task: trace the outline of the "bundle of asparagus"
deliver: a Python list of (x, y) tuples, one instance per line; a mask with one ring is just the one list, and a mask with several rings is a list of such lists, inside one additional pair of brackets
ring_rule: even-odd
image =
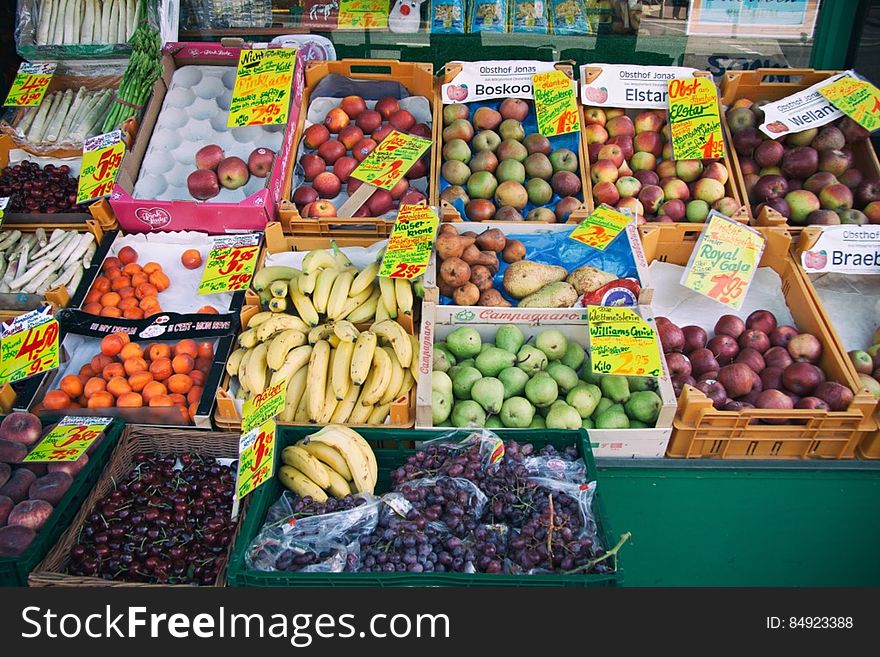
[(21, 138), (32, 144), (49, 145), (81, 145), (85, 138), (99, 134), (110, 110), (114, 95), (114, 91), (110, 89), (87, 91), (84, 86), (75, 91), (71, 89), (47, 94), (39, 106), (26, 109), (22, 117), (14, 127)]
[(126, 43), (133, 35), (142, 12), (142, 4), (147, 0), (40, 0), (38, 7), (38, 17), (35, 41), (37, 45), (96, 44), (109, 44)]

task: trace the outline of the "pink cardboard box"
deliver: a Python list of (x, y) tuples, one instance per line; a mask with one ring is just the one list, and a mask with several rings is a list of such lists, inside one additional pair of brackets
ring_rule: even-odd
[(134, 148), (125, 154), (109, 202), (122, 229), (129, 232), (196, 230), (213, 234), (242, 231), (263, 231), (267, 221), (274, 221), (281, 192), (283, 173), (292, 154), (293, 139), (299, 113), (304, 82), (302, 53), (298, 53), (293, 79), (287, 127), (282, 138), (282, 146), (263, 187), (239, 203), (232, 203), (190, 200), (154, 200), (133, 197), (133, 191), (148, 146), (173, 75), (177, 68), (188, 65), (237, 66), (242, 47), (228, 47), (218, 43), (195, 43), (167, 43), (162, 54), (163, 73), (154, 86), (153, 93), (145, 111)]

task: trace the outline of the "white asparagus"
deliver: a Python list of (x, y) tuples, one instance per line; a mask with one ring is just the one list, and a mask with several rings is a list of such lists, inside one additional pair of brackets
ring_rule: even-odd
[(49, 237), (49, 242), (50, 244), (64, 237), (68, 233), (64, 230), (59, 228), (55, 228)]
[(45, 230), (41, 226), (35, 230), (35, 235), (37, 242), (41, 248), (47, 245), (48, 239)]
[(138, 5), (138, 0), (128, 0), (127, 25), (127, 38), (130, 39), (133, 35), (136, 28), (139, 8)]
[(81, 43), (81, 32), (83, 17), (84, 6), (83, 5), (83, 0), (75, 0), (74, 5), (75, 5), (74, 9), (72, 33), (72, 43)]
[(19, 255), (18, 253), (14, 253), (10, 256), (7, 269), (1, 281), (8, 286), (10, 282), (14, 279), (15, 275), (17, 262)]
[(58, 140), (60, 129), (70, 109), (73, 99), (73, 93), (71, 89), (68, 89), (63, 92), (62, 99), (56, 112), (44, 135), (44, 141), (53, 143)]
[(73, 250), (68, 255), (66, 259), (60, 260), (61, 267), (69, 263), (78, 263), (86, 251), (89, 245), (94, 241), (94, 237), (92, 233), (86, 232), (79, 237)]
[(56, 286), (63, 285), (67, 284), (73, 277), (77, 269), (80, 268), (78, 263), (71, 263), (68, 267), (63, 270), (56, 280)]
[(111, 18), (112, 4), (112, 0), (105, 0), (102, 2), (100, 26), (100, 35), (98, 43), (107, 43), (109, 38), (109, 27)]
[(17, 290), (21, 288), (38, 275), (45, 269), (53, 266), (53, 261), (44, 261), (40, 264), (37, 264), (21, 276), (14, 278), (9, 284), (13, 290)]
[(90, 111), (98, 101), (101, 91), (89, 93), (84, 99), (79, 108), (76, 115), (72, 119), (71, 124), (68, 130), (69, 135), (75, 133), (86, 118)]
[(119, 0), (120, 9), (119, 10), (117, 33), (117, 43), (127, 43), (128, 39), (128, 31), (127, 26), (128, 22), (127, 15), (127, 0)]
[(27, 244), (27, 242), (23, 242), (23, 247), (19, 250), (20, 255), (16, 271), (16, 277), (20, 277), (27, 271), (29, 248), (30, 248)]
[(79, 35), (74, 33), (75, 27), (75, 18), (74, 18), (77, 8), (77, 0), (68, 0), (65, 8), (63, 38), (63, 44), (74, 44)]
[(44, 115), (36, 117), (28, 134), (28, 140), (33, 143), (40, 143), (50, 120), (62, 96), (59, 92), (54, 92), (49, 99), (49, 104)]
[(64, 249), (56, 259), (60, 266), (66, 263), (71, 254), (76, 250), (80, 241), (79, 234), (74, 234), (74, 238), (68, 241)]
[(66, 244), (76, 234), (72, 231), (66, 232), (62, 238), (53, 242), (51, 240), (47, 246), (41, 249), (35, 254), (34, 258), (52, 257), (61, 252)]
[(0, 241), (0, 250), (4, 250), (10, 247), (21, 238), (22, 234), (20, 230), (6, 231), (4, 235)]
[(101, 104), (105, 102), (106, 98), (110, 94), (109, 90), (103, 90), (95, 95), (75, 128), (71, 130), (70, 139), (77, 141), (82, 141), (98, 116), (103, 113), (100, 109)]
[(0, 281), (0, 293), (11, 293), (11, 289), (9, 287), (5, 282)]
[(88, 247), (83, 257), (82, 264), (85, 269), (91, 267), (92, 260), (96, 252), (97, 247), (97, 243), (93, 241)]
[(54, 94), (46, 95), (38, 108), (35, 116), (28, 128), (25, 136), (29, 139), (31, 139), (31, 133), (34, 133), (36, 129), (44, 120), (49, 111)]
[(83, 269), (77, 269), (74, 273), (73, 279), (68, 283), (67, 288), (68, 293), (71, 297), (74, 294), (82, 278), (83, 274)]
[(55, 14), (53, 18), (52, 35), (50, 43), (58, 45), (63, 43), (64, 31), (64, 22), (66, 7), (67, 3), (73, 0), (58, 0)]
[(92, 113), (84, 123), (77, 134), (82, 133), (82, 138), (92, 136), (97, 133), (96, 128), (99, 130), (103, 122), (103, 120), (113, 101), (113, 95), (109, 90), (105, 90), (99, 102), (94, 109)]
[(49, 27), (51, 24), (52, 11), (55, 4), (54, 0), (44, 0), (39, 7), (39, 18), (34, 42), (38, 45), (43, 45), (47, 43), (49, 31)]
[(27, 285), (22, 288), (23, 292), (30, 294), (36, 293), (39, 287), (54, 273), (50, 267), (49, 269), (45, 269), (38, 275), (31, 280)]
[(56, 141), (65, 139), (71, 128), (72, 122), (88, 94), (85, 87), (81, 86), (74, 97), (73, 101), (61, 125)]
[(115, 43), (118, 41), (116, 32), (119, 18), (119, 4), (118, 0), (112, 0), (110, 18), (110, 23), (108, 29), (108, 36), (107, 43)]
[(18, 247), (17, 247), (20, 252), (26, 249), (31, 249), (36, 242), (36, 237), (32, 234), (25, 234), (23, 238), (20, 242)]
[(22, 118), (15, 127), (16, 131), (25, 137), (27, 132), (35, 117), (39, 111), (39, 107), (26, 107)]
[(57, 286), (57, 281), (59, 277), (57, 273), (51, 273), (48, 277), (34, 292), (39, 295), (44, 295), (50, 289)]
[(1, 252), (0, 255), (0, 279), (2, 279), (2, 275), (4, 274), (6, 267), (6, 261), (4, 256)]

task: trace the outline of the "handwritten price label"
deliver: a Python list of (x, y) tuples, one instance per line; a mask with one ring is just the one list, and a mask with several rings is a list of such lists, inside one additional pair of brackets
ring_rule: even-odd
[(120, 129), (84, 140), (82, 166), (79, 177), (77, 195), (77, 203), (82, 203), (107, 196), (111, 193), (125, 149)]
[(267, 481), (273, 476), (275, 467), (276, 427), (275, 419), (271, 418), (250, 431), (242, 435), (239, 447), (239, 460), (236, 489), (236, 497), (240, 500)]
[(602, 204), (597, 208), (579, 225), (570, 233), (569, 238), (600, 250), (604, 250), (631, 221), (632, 217), (623, 214), (606, 205)]
[(438, 216), (431, 207), (424, 205), (402, 205), (395, 223), (379, 271), (379, 277), (413, 279), (424, 273), (430, 258), (439, 221)]
[(98, 437), (102, 435), (107, 426), (112, 422), (112, 418), (92, 417), (65, 416), (34, 448), (25, 458), (23, 462), (51, 462), (74, 461), (78, 460)]
[(340, 0), (337, 23), (337, 29), (385, 29), (388, 25), (389, 4), (384, 0)]
[(358, 166), (350, 175), (356, 179), (390, 191), (405, 175), (430, 147), (432, 143), (431, 139), (426, 139), (392, 130), (389, 134)]
[(737, 310), (741, 307), (756, 270), (765, 246), (764, 237), (757, 231), (712, 211), (702, 235), (695, 247), (688, 265), (681, 280), (682, 285)]
[(549, 72), (536, 74), (532, 76), (535, 106), (539, 133), (545, 137), (581, 131), (574, 86), (574, 82), (563, 71), (555, 70)]
[(3, 324), (0, 342), (0, 385), (17, 381), (59, 367), (59, 322), (49, 315), (48, 308), (33, 311), (17, 318), (10, 324)]
[(716, 87), (712, 79), (705, 77), (696, 77), (687, 79), (673, 79), (668, 81), (668, 112), (674, 160), (712, 158), (723, 158), (725, 154)]
[(819, 93), (826, 98), (837, 108), (870, 132), (880, 129), (880, 89), (866, 80), (856, 77), (851, 70), (847, 75), (826, 86), (820, 88)]
[(591, 359), (594, 374), (605, 374), (658, 377), (662, 372), (659, 347), (654, 329), (632, 309), (620, 307), (589, 306), (588, 313)]
[(240, 127), (252, 125), (286, 124), (288, 119), (293, 72), (296, 62), (296, 50), (289, 48), (272, 48), (270, 49), (243, 49), (240, 55), (227, 123), (227, 127)]
[(198, 295), (208, 295), (223, 292), (235, 292), (246, 288), (252, 279), (258, 259), (260, 234), (252, 234), (216, 237), (209, 253), (198, 289)]
[(25, 63), (21, 64), (3, 106), (36, 106), (40, 105), (51, 81), (56, 67), (55, 63)]
[(242, 432), (246, 433), (280, 413), (285, 403), (287, 384), (285, 379), (277, 384), (263, 391), (244, 403), (242, 413)]

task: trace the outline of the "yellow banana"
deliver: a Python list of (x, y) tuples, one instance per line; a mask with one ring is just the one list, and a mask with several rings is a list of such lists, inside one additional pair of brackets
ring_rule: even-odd
[(386, 320), (373, 325), (370, 330), (389, 342), (393, 348), (401, 365), (408, 369), (412, 363), (413, 353), (412, 343), (409, 336), (402, 327), (396, 321)]
[(359, 335), (355, 345), (350, 368), (351, 381), (356, 385), (362, 385), (370, 372), (373, 356), (377, 343), (377, 335), (371, 331), (364, 331)]
[(331, 365), (331, 386), (337, 400), (341, 400), (345, 398), (348, 390), (351, 385), (351, 362), (355, 347), (354, 343), (350, 342), (341, 342), (335, 351)]
[(262, 323), (266, 321), (275, 316), (275, 314), (269, 311), (261, 311), (252, 316), (247, 323), (247, 328), (253, 328), (258, 326)]
[(229, 357), (226, 364), (226, 371), (229, 376), (236, 376), (242, 359), (247, 350), (244, 348), (239, 348), (232, 352)]
[(332, 416), (338, 404), (335, 394), (330, 386), (328, 384), (326, 391), (321, 411), (318, 416), (317, 421), (318, 424), (326, 424), (331, 421)]
[(304, 396), (308, 372), (307, 367), (300, 367), (293, 375), (288, 382), (287, 387), (284, 407), (282, 411), (279, 415), (279, 420), (283, 422), (293, 422), (296, 411), (300, 401)]
[(352, 296), (356, 295), (365, 290), (375, 281), (381, 264), (375, 261), (359, 272), (352, 283), (349, 294)]
[(330, 482), (326, 466), (321, 462), (301, 447), (297, 446), (290, 446), (283, 449), (281, 457), (284, 464), (295, 468), (304, 474), (316, 484), (323, 489), (328, 487)]
[(307, 406), (308, 394), (303, 394), (294, 415), (294, 423), (301, 424), (307, 424), (309, 421)]
[(334, 334), (334, 327), (333, 323), (326, 323), (313, 327), (308, 333), (308, 341), (310, 344), (314, 344), (320, 340), (324, 340)]
[(337, 499), (342, 499), (348, 495), (352, 494), (352, 490), (347, 481), (336, 472), (331, 470), (329, 473), (330, 483), (326, 489), (331, 495)]
[(404, 369), (400, 364), (393, 350), (389, 347), (381, 347), (389, 357), (391, 363), (392, 373), (389, 382), (378, 403), (383, 405), (391, 403), (396, 397), (397, 392), (404, 379)]
[(326, 313), (329, 318), (334, 320), (339, 318), (346, 301), (348, 299), (350, 287), (354, 277), (350, 271), (346, 271), (339, 274), (335, 280), (333, 286), (327, 305)]
[(316, 284), (318, 274), (320, 270), (319, 270), (309, 274), (304, 272), (297, 277), (296, 281), (291, 280), (290, 287), (296, 289), (304, 295), (310, 295), (314, 292), (314, 288)]
[(324, 443), (310, 441), (297, 443), (304, 449), (342, 477), (345, 481), (351, 481), (352, 477), (351, 473), (345, 460), (340, 452), (334, 448)]
[(375, 483), (372, 477), (370, 461), (363, 452), (359, 444), (348, 435), (339, 431), (338, 425), (328, 425), (319, 432), (308, 437), (310, 442), (322, 442), (338, 450), (345, 460), (352, 475), (352, 481), (354, 488), (357, 492), (373, 492)]
[(396, 297), (395, 286), (393, 279), (383, 277), (379, 277), (379, 284), (383, 305), (387, 313), (388, 317), (392, 319), (396, 319), (398, 305)]
[(338, 266), (330, 252), (323, 249), (315, 249), (304, 256), (302, 263), (302, 272), (310, 274), (315, 273), (320, 269)]
[(283, 380), (289, 381), (298, 370), (306, 367), (310, 360), (311, 354), (313, 349), (311, 345), (301, 345), (288, 352), (281, 366), (272, 375), (270, 381), (270, 386), (273, 386)]
[(306, 395), (309, 421), (316, 421), (322, 409), (326, 391), (331, 347), (329, 342), (323, 340), (316, 343), (313, 348), (310, 359)]
[(412, 349), (412, 360), (409, 369), (414, 379), (417, 380), (419, 375), (418, 365), (420, 358), (420, 348), (419, 337), (410, 334), (408, 337), (410, 341)]
[(280, 279), (272, 282), (269, 287), (269, 290), (272, 296), (276, 298), (283, 298), (287, 296), (288, 292), (289, 279)]
[(360, 386), (352, 385), (348, 388), (345, 398), (338, 402), (330, 421), (335, 424), (344, 423), (348, 421), (353, 411), (361, 390)]
[(333, 425), (322, 430), (322, 432), (331, 429), (348, 436), (355, 444), (359, 446), (363, 454), (369, 463), (371, 479), (374, 486), (376, 484), (378, 471), (376, 457), (371, 447), (361, 434), (344, 425)]
[(311, 326), (316, 326), (319, 322), (318, 314), (309, 298), (301, 291), (297, 285), (292, 284), (289, 286), (290, 296), (299, 315), (305, 323)]
[(361, 425), (366, 424), (373, 407), (372, 405), (365, 405), (361, 403), (365, 395), (366, 391), (365, 387), (361, 386), (359, 396), (346, 423), (348, 425)]
[(294, 268), (283, 266), (270, 266), (263, 268), (256, 272), (252, 280), (252, 286), (257, 292), (261, 292), (267, 289), (274, 280), (285, 279), (289, 280), (294, 276), (298, 274), (299, 270)]
[(297, 347), (302, 346), (306, 343), (306, 336), (303, 332), (293, 329), (286, 329), (274, 336), (268, 344), (267, 359), (267, 366), (276, 371), (282, 367), (288, 353), (293, 349)]
[(237, 375), (240, 388), (247, 392), (251, 392), (248, 383), (246, 375), (248, 363), (252, 357), (255, 349), (248, 349), (240, 360)]
[(389, 415), (390, 409), (390, 401), (389, 403), (381, 404), (374, 406), (366, 423), (372, 425), (379, 425), (384, 424)]
[(288, 329), (298, 331), (305, 333), (309, 331), (309, 328), (301, 318), (285, 314), (275, 314), (272, 318), (255, 328), (258, 342), (264, 342), (270, 339), (275, 334)]
[(394, 397), (395, 401), (408, 394), (415, 384), (415, 379), (409, 369), (404, 370), (404, 377), (398, 390)]
[(274, 313), (284, 313), (287, 309), (287, 302), (286, 298), (273, 297), (273, 298), (269, 300), (268, 305), (269, 310)]
[(333, 326), (334, 333), (341, 341), (354, 343), (360, 333), (353, 323), (347, 320), (339, 320), (334, 323)]
[(413, 293), (410, 280), (399, 278), (394, 280), (395, 286), (395, 293), (397, 304), (400, 310), (406, 314), (411, 314), (413, 307)]
[(386, 321), (391, 319), (382, 301), (381, 296), (378, 300), (375, 310), (374, 322), (379, 322)]
[(245, 377), (247, 381), (247, 386), (250, 392), (255, 393), (261, 392), (266, 388), (267, 355), (268, 347), (266, 343), (260, 343), (253, 349), (253, 353), (247, 363), (245, 373)]
[(355, 267), (347, 255), (340, 250), (335, 240), (331, 242), (331, 249), (333, 257), (337, 267), (341, 269), (351, 269)]
[(335, 267), (322, 270), (318, 275), (314, 291), (312, 295), (312, 301), (316, 310), (320, 313), (325, 313), (327, 309), (327, 303), (335, 280), (340, 273), (340, 269)]
[(303, 473), (297, 469), (288, 465), (285, 465), (280, 468), (278, 473), (279, 479), (283, 486), (302, 497), (310, 496), (318, 503), (327, 502), (328, 496), (319, 486)]
[(374, 405), (379, 401), (385, 392), (389, 385), (393, 371), (392, 363), (389, 356), (383, 349), (379, 348), (374, 350), (373, 363), (370, 375), (364, 385), (366, 391), (360, 404), (367, 405)]
[(380, 298), (380, 291), (376, 286), (369, 288), (364, 292), (370, 292), (369, 296), (362, 302), (357, 301), (360, 297), (348, 299), (339, 318), (345, 318), (354, 324), (369, 322), (373, 320), (376, 314), (376, 308)]
[(254, 347), (258, 343), (257, 328), (250, 328), (241, 332), (238, 337), (238, 341), (241, 347), (248, 348)]

